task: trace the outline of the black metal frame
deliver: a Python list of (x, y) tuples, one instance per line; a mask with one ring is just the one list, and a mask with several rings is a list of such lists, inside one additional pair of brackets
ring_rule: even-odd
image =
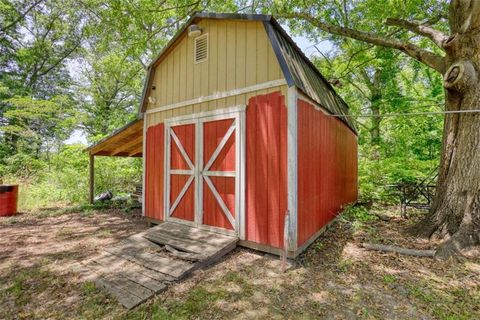
[(413, 207), (419, 209), (423, 209), (430, 210), (435, 195), (436, 187), (435, 183), (438, 176), (438, 167), (431, 171), (429, 175), (416, 184), (415, 182), (409, 183), (400, 183), (393, 186), (400, 192), (400, 199), (401, 213), (402, 217), (407, 217), (407, 207)]

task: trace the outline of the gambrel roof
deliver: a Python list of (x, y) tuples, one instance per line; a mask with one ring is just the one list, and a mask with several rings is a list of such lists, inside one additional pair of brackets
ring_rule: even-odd
[[(348, 106), (344, 101), (336, 92), (315, 66), (304, 54), (282, 27), (271, 15), (251, 14), (234, 14), (212, 13), (195, 13), (183, 26), (169, 42), (157, 57), (149, 65), (140, 107), (140, 117), (145, 112), (147, 105), (147, 96), (148, 88), (152, 85), (154, 69), (169, 52), (174, 44), (190, 25), (197, 22), (202, 19), (252, 20), (255, 21), (262, 21), (275, 54), (287, 83), (289, 87), (295, 86), (306, 95), (316, 102), (332, 114), (337, 115), (348, 115)], [(356, 133), (356, 129), (352, 121), (349, 117), (338, 117), (344, 122)]]

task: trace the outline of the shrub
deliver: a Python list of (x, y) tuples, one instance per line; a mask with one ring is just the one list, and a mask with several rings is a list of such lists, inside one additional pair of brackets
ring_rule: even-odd
[[(39, 170), (33, 172), (26, 178), (22, 174), (6, 176), (5, 182), (20, 183), (20, 209), (23, 210), (57, 204), (79, 204), (86, 203), (88, 199), (89, 182), (88, 155), (85, 151), (85, 145), (66, 145), (50, 157), (50, 161), (39, 160), (42, 164)], [(104, 157), (97, 157), (95, 163), (95, 194), (108, 190), (112, 191), (116, 195), (121, 195), (133, 191), (135, 184), (141, 183), (141, 159)]]

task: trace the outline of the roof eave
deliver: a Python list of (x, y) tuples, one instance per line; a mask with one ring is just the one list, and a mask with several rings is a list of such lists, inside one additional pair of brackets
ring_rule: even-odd
[(134, 120), (121, 127), (114, 131), (110, 134), (101, 139), (100, 140), (84, 149), (85, 152), (89, 151), (88, 152), (97, 146), (103, 143), (109, 139), (117, 135), (134, 125), (138, 122), (143, 120), (142, 118), (138, 118)]

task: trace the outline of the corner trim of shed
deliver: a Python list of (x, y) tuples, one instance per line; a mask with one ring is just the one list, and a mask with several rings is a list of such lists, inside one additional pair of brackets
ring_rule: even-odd
[(296, 86), (288, 87), (287, 108), (287, 166), (288, 170), (287, 177), (287, 205), (289, 213), (286, 220), (285, 229), (285, 233), (288, 244), (288, 251), (297, 251), (297, 242), (298, 232), (297, 228), (298, 214), (298, 207), (297, 203), (298, 197), (298, 167), (297, 163), (298, 159), (297, 149), (298, 143), (297, 116), (297, 104), (298, 94)]

